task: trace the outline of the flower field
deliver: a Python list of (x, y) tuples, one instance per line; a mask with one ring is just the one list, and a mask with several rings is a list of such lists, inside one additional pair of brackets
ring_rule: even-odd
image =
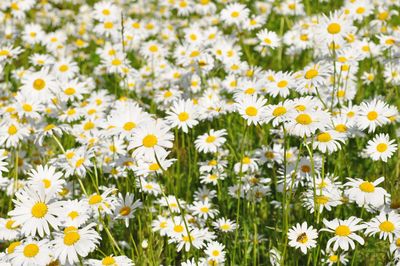
[(221, 265), (400, 265), (400, 153), (399, 149), (400, 65), (400, 1), (394, 0), (124, 0), (0, 0), (0, 265), (10, 266), (107, 265), (111, 266), (148, 265), (216, 266)]

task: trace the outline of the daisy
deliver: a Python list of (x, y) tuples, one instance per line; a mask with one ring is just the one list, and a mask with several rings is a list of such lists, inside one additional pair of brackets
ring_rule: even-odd
[(129, 193), (127, 193), (124, 198), (121, 193), (120, 195), (119, 193), (118, 197), (114, 213), (115, 213), (116, 219), (124, 219), (125, 223), (125, 226), (128, 227), (129, 225), (129, 219), (132, 219), (137, 209), (142, 207), (142, 202), (139, 200), (134, 201), (134, 195)]
[(302, 112), (291, 115), (290, 119), (287, 124), (288, 133), (301, 137), (307, 136), (308, 138), (310, 135), (315, 133), (317, 129), (324, 130), (329, 122), (329, 116), (327, 112), (320, 110), (316, 110), (313, 112)]
[(215, 209), (212, 208), (211, 203), (207, 200), (204, 201), (196, 202), (193, 203), (192, 207), (190, 207), (190, 209), (194, 215), (198, 216), (204, 219), (207, 219), (209, 216), (211, 219), (215, 217), (215, 215), (219, 213), (219, 211)]
[(30, 178), (29, 177), (29, 182), (32, 186), (37, 188), (37, 190), (44, 190), (46, 194), (50, 197), (54, 196), (56, 193), (60, 192), (62, 188), (65, 184), (65, 182), (62, 178), (63, 174), (61, 172), (57, 172), (53, 166), (44, 165), (46, 166), (39, 165), (35, 171), (33, 168), (29, 174)]
[(188, 252), (192, 246), (193, 247), (197, 249), (203, 248), (204, 244), (204, 240), (203, 231), (196, 228), (195, 228), (191, 230), (189, 234), (185, 231), (183, 234), (180, 238), (175, 237), (177, 238), (170, 239), (169, 243), (177, 243), (177, 250), (178, 252), (182, 250), (184, 246), (186, 252)]
[(275, 105), (267, 105), (265, 110), (264, 123), (268, 123), (272, 121), (272, 125), (275, 127), (279, 125), (280, 123), (285, 122), (289, 119), (290, 115), (295, 111), (293, 101), (289, 100), (285, 101)]
[(17, 239), (20, 235), (19, 226), (16, 226), (14, 220), (9, 218), (9, 219), (0, 218), (0, 239), (4, 241), (8, 241)]
[(290, 89), (294, 87), (295, 85), (295, 81), (291, 73), (279, 72), (277, 73), (276, 73), (273, 81), (269, 82), (268, 86), (267, 84), (266, 92), (270, 95), (274, 97), (280, 96), (284, 98), (286, 98), (290, 93)]
[(62, 212), (60, 216), (60, 220), (61, 220), (63, 226), (67, 227), (69, 226), (73, 226), (77, 227), (81, 226), (87, 222), (89, 218), (89, 206), (86, 201), (82, 200), (79, 201), (76, 199), (72, 200), (63, 201), (62, 206), (63, 211)]
[(74, 78), (79, 71), (79, 67), (77, 63), (73, 61), (69, 58), (62, 58), (54, 64), (52, 72), (56, 75), (57, 79), (62, 80), (70, 80)]
[(162, 190), (160, 185), (158, 183), (150, 181), (146, 181), (145, 179), (141, 177), (138, 183), (139, 187), (139, 191), (143, 192), (157, 196), (157, 195), (161, 194)]
[(196, 120), (197, 116), (197, 112), (196, 108), (190, 100), (180, 100), (178, 101), (173, 103), (173, 104), (170, 111), (167, 111), (168, 116), (166, 118), (172, 127), (175, 127), (182, 128), (182, 131), (186, 133), (188, 132), (188, 129), (198, 124), (198, 121)]
[(360, 105), (360, 110), (357, 117), (357, 123), (358, 127), (362, 130), (368, 129), (369, 134), (370, 133), (375, 131), (377, 127), (379, 127), (390, 122), (386, 115), (387, 111), (388, 111), (388, 107), (386, 103), (380, 100), (375, 99), (370, 102), (362, 102)]
[(209, 132), (197, 137), (195, 141), (195, 145), (196, 149), (200, 152), (208, 153), (209, 152), (214, 153), (225, 143), (226, 139), (224, 136), (227, 134), (225, 129), (214, 131), (216, 130), (212, 129)]
[(250, 95), (252, 96), (247, 96), (237, 99), (237, 103), (235, 105), (240, 115), (246, 120), (248, 125), (252, 124), (256, 125), (262, 121), (261, 119), (265, 116), (266, 107), (265, 106), (267, 100), (262, 97), (258, 98), (257, 95)]
[(334, 152), (341, 149), (341, 143), (345, 143), (345, 138), (344, 134), (339, 133), (334, 130), (326, 130), (328, 131), (323, 131), (317, 134), (313, 143), (313, 148), (319, 150), (323, 153), (327, 152), (328, 154)]
[(368, 235), (374, 235), (379, 233), (379, 238), (384, 240), (389, 239), (390, 242), (392, 242), (394, 237), (395, 236), (399, 235), (400, 231), (400, 215), (393, 211), (386, 213), (382, 211), (379, 215), (371, 219), (370, 221), (366, 223), (366, 227), (365, 234)]
[(44, 69), (38, 72), (33, 72), (25, 75), (22, 79), (22, 86), (20, 87), (21, 93), (24, 93), (26, 95), (31, 95), (39, 100), (43, 102), (48, 101), (51, 96), (50, 91), (55, 88), (57, 85), (52, 75), (50, 75), (48, 69)]
[(15, 98), (16, 102), (16, 110), (21, 117), (25, 117), (35, 119), (39, 119), (44, 108), (42, 104), (36, 99), (30, 95), (29, 96), (25, 94), (20, 93), (19, 92)]
[(63, 265), (67, 262), (72, 265), (79, 263), (80, 260), (78, 256), (85, 257), (96, 248), (101, 238), (97, 231), (92, 228), (97, 225), (95, 223), (91, 223), (83, 228), (79, 228), (72, 226), (66, 227), (63, 233), (55, 233), (54, 238), (51, 243), (53, 247), (54, 257), (57, 258)]
[(99, 211), (104, 212), (108, 214), (111, 214), (114, 207), (115, 197), (111, 195), (109, 195), (116, 191), (115, 190), (114, 188), (107, 188), (101, 194), (97, 193), (95, 193), (90, 196), (86, 199), (85, 200), (92, 209), (93, 210), (95, 214)]
[(210, 261), (209, 260), (209, 265), (211, 264), (220, 263), (222, 264), (225, 260), (225, 246), (222, 244), (213, 241), (213, 242), (208, 243), (206, 247), (205, 248), (205, 253)]
[(256, 35), (260, 42), (260, 45), (268, 47), (273, 48), (273, 49), (279, 46), (281, 41), (277, 34), (274, 32), (266, 30), (268, 29), (264, 29), (260, 31)]
[(384, 177), (381, 177), (372, 182), (356, 178), (348, 178), (349, 182), (343, 184), (348, 188), (344, 191), (348, 196), (350, 200), (355, 202), (361, 207), (366, 205), (370, 205), (376, 208), (378, 208), (386, 203), (390, 199), (390, 195), (386, 191), (385, 189), (377, 186), (384, 181)]
[(397, 145), (394, 140), (390, 140), (389, 135), (387, 134), (379, 134), (375, 136), (373, 140), (369, 140), (366, 148), (365, 149), (366, 154), (371, 157), (374, 161), (382, 160), (383, 162), (387, 162), (388, 159), (391, 158), (397, 149)]
[(51, 260), (50, 256), (50, 252), (48, 240), (45, 239), (40, 241), (36, 241), (31, 239), (27, 239), (27, 240), (15, 247), (15, 248), (11, 254), (9, 254), (9, 258), (13, 265), (29, 266), (32, 265), (47, 265)]
[(21, 225), (21, 234), (34, 236), (38, 233), (42, 237), (50, 234), (50, 229), (49, 225), (56, 230), (60, 224), (58, 217), (62, 211), (61, 206), (61, 202), (55, 202), (47, 193), (46, 195), (44, 188), (36, 190), (33, 188), (28, 186), (16, 192), (16, 200), (14, 200), (15, 208), (8, 213), (15, 221), (15, 225)]
[(318, 30), (319, 32), (318, 36), (318, 40), (324, 43), (334, 40), (335, 42), (339, 42), (347, 35), (355, 29), (351, 24), (351, 22), (348, 18), (347, 20), (344, 15), (337, 11), (337, 12), (332, 13), (328, 16), (323, 16), (318, 26)]
[(226, 173), (216, 171), (218, 172), (212, 173), (206, 173), (201, 175), (200, 178), (200, 183), (205, 184), (209, 184), (216, 185), (218, 184), (218, 180), (224, 180), (226, 177), (227, 176)]
[(232, 221), (228, 219), (224, 218), (219, 218), (214, 222), (212, 224), (215, 229), (225, 233), (234, 231), (235, 230), (237, 226), (236, 226), (235, 222)]
[(325, 254), (323, 250), (322, 253), (327, 257), (323, 258), (323, 260), (327, 265), (332, 266), (336, 265), (339, 263), (343, 265), (347, 265), (348, 260), (347, 257), (347, 253), (341, 253), (335, 252), (331, 250), (328, 250)]
[(151, 120), (150, 122), (135, 130), (134, 136), (128, 147), (129, 150), (134, 149), (132, 156), (143, 156), (150, 159), (160, 153), (165, 151), (173, 146), (174, 135), (170, 131), (170, 127), (165, 124), (162, 120)]
[(354, 232), (364, 229), (366, 225), (360, 225), (361, 219), (353, 216), (352, 216), (346, 220), (341, 220), (336, 218), (333, 220), (329, 221), (324, 218), (323, 221), (324, 225), (327, 227), (320, 230), (330, 232), (335, 234), (335, 236), (329, 239), (327, 243), (328, 250), (333, 242), (333, 251), (337, 251), (340, 246), (341, 249), (346, 251), (349, 250), (349, 245), (351, 249), (355, 249), (355, 245), (354, 241), (356, 241), (363, 246), (365, 240)]
[(318, 235), (317, 230), (312, 227), (313, 226), (308, 227), (307, 222), (303, 222), (301, 225), (298, 223), (290, 229), (289, 228), (288, 234), (289, 244), (291, 247), (295, 247), (297, 249), (301, 248), (299, 249), (303, 252), (302, 253), (306, 254), (308, 249), (315, 247), (317, 242), (315, 239), (318, 239)]
[(228, 5), (220, 12), (221, 20), (223, 21), (228, 25), (234, 25), (238, 26), (244, 23), (248, 18), (250, 11), (245, 5), (237, 3), (232, 3)]
[(0, 125), (0, 144), (5, 145), (6, 148), (12, 147), (16, 147), (21, 141), (29, 135), (29, 130), (26, 126), (15, 121), (11, 120), (4, 119), (4, 120)]
[(256, 172), (258, 169), (257, 159), (254, 159), (250, 157), (246, 156), (244, 156), (240, 162), (238, 162), (234, 165), (234, 169), (235, 173), (251, 172)]
[(313, 93), (315, 92), (315, 88), (318, 88), (327, 84), (327, 78), (332, 74), (331, 67), (327, 63), (323, 62), (319, 62), (314, 64), (307, 66), (304, 70), (300, 72), (295, 76), (297, 80), (297, 91), (303, 94), (312, 92)]
[(333, 206), (334, 207), (335, 207), (342, 204), (342, 198), (340, 192), (336, 189), (325, 189), (315, 192), (317, 193), (314, 197), (314, 192), (313, 190), (309, 190), (303, 195), (305, 196), (304, 201), (304, 205), (312, 214), (317, 208), (317, 212), (322, 213), (322, 212), (325, 208), (327, 211), (331, 211)]

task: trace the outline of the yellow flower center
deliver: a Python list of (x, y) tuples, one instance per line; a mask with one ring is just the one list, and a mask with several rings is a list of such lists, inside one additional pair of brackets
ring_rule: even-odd
[(388, 149), (388, 145), (385, 143), (379, 143), (376, 147), (377, 151), (382, 153), (386, 151)]
[(8, 254), (12, 254), (17, 246), (18, 246), (22, 243), (19, 241), (15, 241), (17, 242), (13, 242), (8, 246), (7, 251)]
[(304, 233), (302, 233), (297, 237), (296, 241), (303, 244), (307, 242), (308, 240), (307, 234), (303, 232)]
[(49, 188), (51, 185), (51, 181), (48, 179), (43, 179), (42, 181), (45, 188)]
[(175, 232), (179, 233), (183, 232), (184, 229), (182, 225), (175, 225), (173, 229)]
[(308, 41), (309, 39), (308, 35), (306, 34), (301, 34), (300, 36), (300, 40), (303, 41)]
[(265, 43), (269, 45), (271, 45), (272, 41), (270, 40), (272, 39), (266, 38), (264, 39), (264, 43)]
[(46, 82), (42, 79), (38, 78), (40, 79), (35, 79), (33, 83), (33, 87), (34, 89), (39, 91), (43, 89), (44, 89), (45, 85), (46, 87)]
[(105, 257), (102, 261), (102, 265), (108, 266), (110, 265), (114, 265), (116, 262), (114, 258), (110, 256)]
[(395, 229), (395, 227), (393, 223), (389, 221), (386, 221), (382, 222), (379, 226), (379, 228), (381, 231), (389, 233), (394, 231)]
[(209, 143), (213, 143), (216, 139), (216, 137), (214, 136), (209, 136), (206, 138), (206, 142)]
[(95, 126), (95, 124), (91, 121), (89, 121), (85, 123), (83, 129), (86, 131), (93, 129)]
[(76, 92), (76, 90), (74, 88), (70, 87), (66, 89), (65, 88), (64, 93), (69, 96), (70, 96), (75, 94)]
[(327, 29), (328, 33), (332, 34), (333, 35), (337, 34), (341, 31), (341, 27), (340, 24), (336, 23), (332, 23), (328, 25)]
[(121, 60), (117, 59), (113, 59), (111, 63), (113, 66), (118, 66), (122, 64)]
[(14, 220), (10, 219), (8, 220), (7, 221), (5, 225), (6, 228), (10, 230), (13, 230), (17, 227), (13, 227), (13, 225), (15, 222)]
[(157, 163), (153, 163), (149, 165), (149, 170), (154, 171), (158, 171), (160, 168), (159, 164)]
[(60, 72), (65, 72), (69, 70), (69, 66), (64, 64), (60, 66), (59, 69)]
[(64, 244), (68, 246), (72, 246), (73, 245), (80, 240), (80, 235), (78, 232), (77, 228), (73, 226), (71, 226), (64, 229)]
[(209, 208), (205, 206), (204, 206), (200, 208), (200, 211), (203, 213), (208, 213), (209, 212)]
[(171, 91), (167, 91), (164, 93), (164, 97), (167, 98), (171, 97), (173, 94)]
[(136, 127), (136, 124), (133, 122), (126, 122), (123, 127), (124, 130), (129, 131)]
[(156, 136), (152, 134), (149, 134), (145, 136), (142, 141), (143, 146), (147, 148), (151, 148), (155, 146), (156, 144), (157, 146), (158, 140)]
[(44, 131), (48, 131), (56, 127), (55, 126), (54, 124), (48, 124), (50, 125), (46, 125), (46, 128), (45, 126)]
[(338, 256), (336, 255), (331, 255), (330, 257), (329, 255), (329, 260), (332, 262), (337, 262), (338, 260)]
[(48, 212), (48, 208), (46, 204), (42, 202), (38, 202), (34, 204), (31, 210), (31, 212), (32, 216), (39, 219), (44, 217), (47, 213)]
[(336, 235), (341, 236), (348, 236), (351, 232), (350, 228), (346, 225), (339, 225), (336, 229), (335, 231)]
[(335, 126), (335, 130), (339, 132), (343, 132), (342, 133), (347, 131), (347, 126), (343, 124), (339, 124)]
[(245, 90), (245, 94), (251, 95), (255, 93), (257, 91), (253, 88), (249, 88)]
[(254, 106), (251, 106), (247, 107), (245, 111), (246, 115), (251, 116), (256, 116), (258, 112), (257, 108), (253, 107)]
[(306, 114), (301, 114), (296, 117), (297, 124), (298, 123), (304, 125), (308, 125), (312, 123), (312, 117), (311, 119), (310, 115)]
[(367, 193), (371, 193), (374, 192), (375, 188), (375, 185), (374, 187), (373, 183), (366, 181), (365, 181), (359, 185), (360, 190)]
[(220, 226), (221, 229), (225, 231), (229, 230), (231, 227), (229, 224), (224, 224)]
[(277, 117), (278, 116), (284, 115), (287, 111), (285, 107), (280, 107), (282, 106), (278, 107), (277, 107), (274, 109), (272, 114)]
[(68, 218), (69, 217), (73, 220), (79, 216), (79, 213), (76, 211), (72, 211), (68, 214)]
[(31, 105), (30, 104), (26, 104), (26, 103), (22, 105), (23, 110), (26, 112), (31, 112), (33, 109)]
[(242, 164), (250, 164), (251, 160), (249, 157), (244, 157), (242, 160)]
[(31, 258), (36, 256), (39, 252), (39, 246), (37, 244), (31, 243), (33, 244), (29, 244), (24, 247), (23, 253), (25, 257)]
[(322, 205), (326, 204), (327, 202), (328, 204), (329, 198), (329, 197), (322, 195), (318, 195), (315, 200), (317, 204)]
[(239, 17), (240, 13), (238, 11), (234, 11), (231, 13), (231, 17), (235, 18)]
[(189, 118), (189, 114), (186, 112), (181, 112), (180, 114), (179, 112), (178, 119), (182, 122), (184, 122), (188, 120)]
[(317, 76), (318, 76), (319, 72), (315, 69), (311, 69), (307, 71), (306, 72), (304, 76), (306, 79), (312, 79)]
[(81, 158), (77, 160), (75, 164), (75, 167), (78, 168), (84, 163), (85, 159), (83, 158)]
[(154, 53), (158, 52), (158, 47), (156, 45), (152, 45), (149, 47), (149, 51), (153, 53)]
[(317, 139), (320, 142), (328, 142), (332, 139), (331, 135), (327, 132), (325, 132), (318, 134)]
[(365, 12), (365, 8), (363, 7), (359, 7), (356, 9), (356, 13), (359, 14), (363, 14)]
[(103, 198), (102, 199), (101, 195), (95, 194), (96, 195), (92, 195), (89, 200), (89, 204), (92, 205), (97, 204), (101, 202), (102, 202)]
[(288, 81), (284, 80), (282, 80), (278, 82), (277, 85), (279, 88), (284, 88), (288, 85)]
[(372, 121), (377, 119), (378, 115), (379, 114), (375, 111), (370, 111), (367, 115), (368, 120)]
[(220, 252), (217, 250), (213, 250), (212, 253), (213, 256), (216, 257), (220, 255)]
[(17, 133), (18, 131), (17, 127), (14, 125), (10, 125), (12, 126), (9, 126), (8, 130), (8, 134), (11, 135), (13, 135)]
[(120, 215), (125, 216), (129, 215), (131, 212), (131, 208), (129, 206), (125, 206), (121, 208), (119, 212)]
[(113, 24), (112, 22), (105, 22), (104, 24), (104, 28), (107, 29), (112, 29), (114, 25)]

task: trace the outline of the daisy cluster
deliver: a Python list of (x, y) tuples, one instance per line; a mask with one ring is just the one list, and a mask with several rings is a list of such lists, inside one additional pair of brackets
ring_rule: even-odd
[(400, 2), (392, 0), (299, 1), (164, 0), (156, 1), (102, 0), (0, 0), (0, 214), (0, 265), (184, 265), (330, 265), (363, 264), (374, 253), (376, 263), (400, 265), (400, 195), (398, 147), (400, 64)]

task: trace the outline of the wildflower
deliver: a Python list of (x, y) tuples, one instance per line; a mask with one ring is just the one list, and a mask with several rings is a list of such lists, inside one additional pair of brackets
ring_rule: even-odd
[(304, 222), (300, 225), (299, 223), (294, 226), (288, 231), (289, 245), (296, 248), (296, 249), (300, 248), (301, 251), (305, 254), (306, 254), (308, 249), (315, 247), (317, 243), (315, 239), (319, 237), (318, 236), (317, 230), (312, 227), (313, 226), (308, 227), (306, 222)]
[(324, 219), (323, 222), (326, 227), (320, 230), (330, 232), (335, 234), (335, 236), (329, 239), (327, 243), (327, 248), (329, 248), (333, 242), (333, 251), (337, 251), (339, 247), (343, 250), (348, 251), (349, 247), (354, 250), (355, 246), (354, 240), (355, 241), (362, 245), (365, 242), (363, 238), (356, 234), (356, 232), (365, 228), (365, 226), (359, 224), (362, 220), (359, 218), (352, 216), (345, 220), (341, 220), (336, 218), (330, 221)]

